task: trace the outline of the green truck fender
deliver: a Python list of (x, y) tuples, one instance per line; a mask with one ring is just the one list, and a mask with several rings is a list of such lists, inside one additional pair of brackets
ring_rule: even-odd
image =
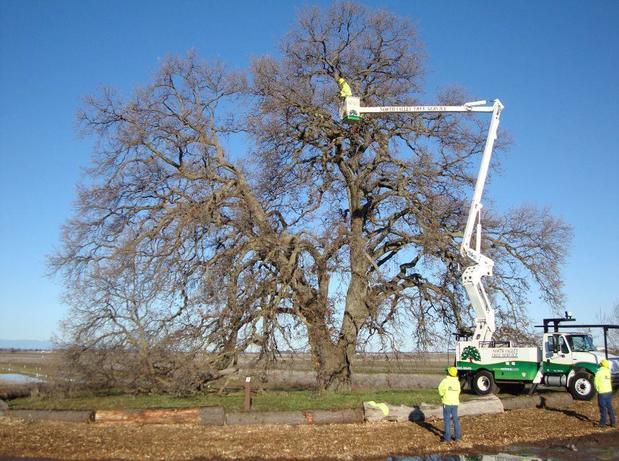
[(590, 362), (578, 362), (574, 363), (573, 368), (575, 372), (582, 371), (586, 371), (592, 374), (593, 376), (598, 371), (600, 367), (598, 364)]

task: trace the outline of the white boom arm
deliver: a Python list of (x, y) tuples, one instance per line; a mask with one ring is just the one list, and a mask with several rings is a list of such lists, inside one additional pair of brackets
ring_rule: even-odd
[[(482, 276), (492, 276), (494, 261), (481, 253), (481, 212), (482, 206), (481, 199), (486, 180), (494, 143), (496, 139), (500, 116), (503, 106), (499, 100), (495, 100), (492, 109), (492, 116), (489, 127), (480, 167), (466, 224), (460, 251), (463, 256), (468, 256), (475, 264), (466, 268), (462, 276), (462, 281), (469, 298), (476, 312), (476, 326), (473, 336), (473, 341), (490, 341), (495, 330), (495, 313), (482, 283)], [(476, 223), (476, 237), (475, 248), (471, 248), (471, 238)]]
[[(340, 114), (344, 120), (352, 121), (360, 119), (361, 114), (384, 113), (475, 112), (492, 113), (492, 118), (490, 124), (479, 171), (460, 249), (461, 254), (471, 259), (475, 264), (466, 268), (462, 276), (462, 281), (468, 296), (476, 313), (476, 326), (473, 336), (473, 341), (490, 341), (495, 330), (495, 314), (482, 282), (482, 277), (492, 275), (494, 261), (481, 253), (481, 198), (486, 180), (494, 143), (496, 139), (501, 111), (505, 107), (497, 98), (490, 107), (485, 101), (476, 101), (457, 106), (389, 106), (361, 107), (360, 98), (350, 96), (345, 98), (344, 102), (340, 110)], [(475, 248), (471, 247), (471, 240), (475, 225), (477, 230)]]

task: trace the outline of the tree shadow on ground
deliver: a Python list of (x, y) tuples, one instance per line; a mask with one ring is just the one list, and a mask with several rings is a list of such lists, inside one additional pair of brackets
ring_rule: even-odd
[(546, 405), (546, 400), (544, 397), (540, 397), (540, 404), (536, 408), (544, 409), (550, 411), (556, 412), (560, 412), (568, 416), (573, 417), (581, 421), (589, 422), (593, 423), (594, 421), (587, 416), (577, 412), (573, 410), (556, 408), (550, 407)]

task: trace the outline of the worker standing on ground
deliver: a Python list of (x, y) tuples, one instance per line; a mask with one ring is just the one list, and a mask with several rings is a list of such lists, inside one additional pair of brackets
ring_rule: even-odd
[(451, 442), (451, 422), (453, 419), (455, 441), (461, 440), (461, 433), (458, 415), (459, 397), (461, 389), (459, 381), (457, 377), (457, 369), (454, 367), (449, 367), (447, 370), (448, 375), (441, 382), (438, 387), (438, 391), (442, 401), (443, 407), (444, 431), (444, 437), (443, 441), (447, 442)]
[(611, 375), (608, 360), (604, 359), (600, 362), (600, 366), (595, 375), (594, 382), (595, 388), (598, 394), (598, 401), (600, 416), (599, 426), (603, 428), (606, 424), (607, 415), (609, 420), (609, 426), (614, 427), (616, 426), (616, 420), (612, 404), (612, 390)]

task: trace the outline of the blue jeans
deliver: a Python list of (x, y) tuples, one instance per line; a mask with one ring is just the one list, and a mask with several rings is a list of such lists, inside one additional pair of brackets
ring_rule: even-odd
[(609, 422), (613, 427), (616, 423), (616, 419), (612, 405), (612, 392), (607, 393), (598, 394), (598, 402), (600, 414), (600, 425), (605, 425), (607, 416), (608, 414)]
[(458, 405), (443, 405), (444, 432), (444, 440), (449, 441), (451, 440), (451, 420), (453, 420), (455, 440), (461, 440), (461, 433), (458, 415)]

